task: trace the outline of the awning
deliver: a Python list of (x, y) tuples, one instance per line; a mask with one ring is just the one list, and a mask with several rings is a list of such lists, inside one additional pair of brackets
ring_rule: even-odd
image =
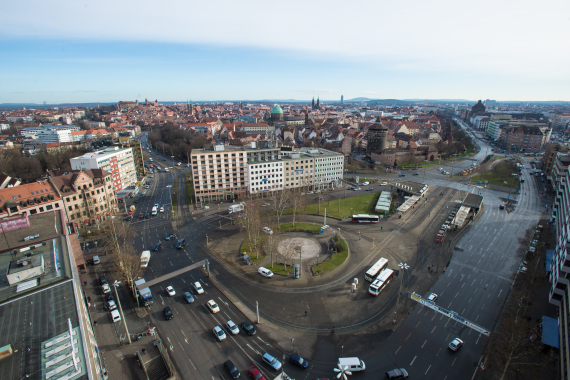
[(543, 343), (555, 348), (559, 348), (559, 333), (558, 320), (556, 319), (544, 316), (542, 318), (542, 341)]
[(545, 268), (546, 272), (550, 272), (551, 270), (551, 265), (552, 259), (554, 255), (555, 251), (554, 249), (551, 249), (546, 251), (546, 257)]

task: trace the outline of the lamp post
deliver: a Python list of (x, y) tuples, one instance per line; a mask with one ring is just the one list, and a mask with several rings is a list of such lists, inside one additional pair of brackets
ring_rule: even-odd
[[(403, 279), (405, 272), (405, 270), (409, 269), (409, 266), (405, 263), (399, 263), (398, 265), (402, 271), (401, 283), (399, 288), (396, 306), (396, 309), (399, 302), (400, 297), (403, 283)], [(395, 314), (397, 311), (398, 310), (395, 310)]]

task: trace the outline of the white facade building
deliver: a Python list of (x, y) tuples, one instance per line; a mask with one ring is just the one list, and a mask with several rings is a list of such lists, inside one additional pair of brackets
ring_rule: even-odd
[(260, 162), (252, 162), (247, 164), (247, 178), (248, 190), (250, 194), (254, 194), (275, 191), (283, 188), (283, 180), (284, 176), (283, 165), (283, 161), (279, 160), (280, 161)]
[(112, 173), (115, 190), (118, 191), (129, 186), (136, 184), (137, 178), (132, 148), (127, 148), (109, 147), (107, 149), (95, 152), (87, 153), (85, 155), (70, 159), (71, 166), (73, 170), (99, 169), (104, 169)]
[(319, 187), (322, 186), (332, 187), (340, 185), (340, 181), (343, 177), (344, 167), (344, 158), (343, 154), (320, 148), (301, 148), (300, 151), (307, 156), (314, 158), (314, 185)]

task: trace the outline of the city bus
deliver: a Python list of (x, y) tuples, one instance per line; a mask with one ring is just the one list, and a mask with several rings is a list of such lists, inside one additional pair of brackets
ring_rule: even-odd
[(369, 288), (369, 292), (371, 295), (378, 296), (380, 292), (384, 289), (385, 286), (389, 284), (393, 277), (394, 271), (390, 269), (385, 269), (385, 270), (381, 272), (379, 276), (373, 281)]
[(374, 215), (359, 214), (357, 215), (353, 215), (352, 218), (352, 223), (379, 223), (379, 217)]
[(378, 275), (380, 273), (386, 268), (388, 264), (388, 260), (387, 259), (382, 257), (367, 271), (365, 275), (365, 279), (370, 282), (374, 281), (374, 280)]

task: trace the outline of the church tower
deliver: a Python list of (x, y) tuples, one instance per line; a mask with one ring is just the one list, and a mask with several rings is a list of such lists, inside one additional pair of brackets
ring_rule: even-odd
[(312, 109), (316, 108), (315, 107), (315, 102), (314, 97), (313, 95), (312, 102)]
[(318, 97), (317, 99), (316, 108), (319, 109), (320, 109), (320, 98)]

